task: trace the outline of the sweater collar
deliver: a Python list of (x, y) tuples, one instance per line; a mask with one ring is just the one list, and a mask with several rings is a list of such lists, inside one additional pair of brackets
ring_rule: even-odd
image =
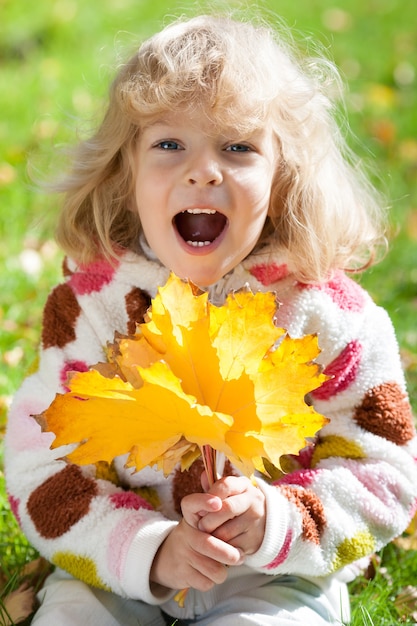
[[(209, 298), (214, 305), (222, 305), (229, 292), (236, 291), (245, 287), (249, 288), (252, 292), (276, 290), (279, 286), (283, 288), (283, 281), (288, 284), (288, 278), (292, 284), (294, 279), (286, 257), (280, 250), (271, 246), (267, 246), (260, 251), (252, 253), (232, 270), (217, 282), (208, 288)], [(159, 277), (162, 268), (167, 271), (157, 257), (142, 234), (140, 238), (140, 246), (144, 257), (152, 264)]]

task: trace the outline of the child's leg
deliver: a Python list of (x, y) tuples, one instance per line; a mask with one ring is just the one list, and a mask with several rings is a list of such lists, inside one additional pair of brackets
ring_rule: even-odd
[(117, 595), (98, 589), (93, 588), (81, 582), (70, 577), (58, 569), (48, 578), (44, 587), (38, 594), (38, 598), (41, 604), (32, 621), (32, 625), (37, 626), (128, 626), (165, 626), (165, 622), (159, 609), (137, 601), (124, 599)]
[(240, 626), (252, 624), (258, 626), (296, 626), (323, 626), (348, 624), (350, 620), (349, 600), (346, 585), (335, 580), (325, 591), (308, 581), (294, 576), (283, 576), (263, 586), (241, 593), (221, 602), (201, 618), (193, 622), (199, 626)]

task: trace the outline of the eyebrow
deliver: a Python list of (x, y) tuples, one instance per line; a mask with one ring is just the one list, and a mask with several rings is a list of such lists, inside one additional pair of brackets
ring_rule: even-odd
[(143, 126), (143, 130), (146, 130), (147, 128), (151, 128), (158, 125), (166, 126), (170, 126), (171, 122), (165, 118), (157, 118), (156, 120), (150, 121)]

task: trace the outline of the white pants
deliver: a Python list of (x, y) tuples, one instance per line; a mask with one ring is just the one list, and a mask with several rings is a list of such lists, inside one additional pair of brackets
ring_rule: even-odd
[(163, 626), (173, 624), (195, 624), (199, 626), (240, 626), (244, 625), (273, 626), (323, 626), (348, 624), (350, 618), (349, 609), (349, 602), (346, 585), (335, 580), (324, 590), (309, 581), (293, 576), (274, 577), (264, 585), (231, 596), (221, 601), (209, 610), (192, 620), (184, 620), (176, 621), (176, 617), (164, 619), (160, 608), (136, 601), (124, 599), (114, 594), (90, 587), (80, 581), (73, 579), (60, 570), (56, 570), (47, 580), (45, 586), (37, 595), (41, 604), (31, 624), (35, 626)]

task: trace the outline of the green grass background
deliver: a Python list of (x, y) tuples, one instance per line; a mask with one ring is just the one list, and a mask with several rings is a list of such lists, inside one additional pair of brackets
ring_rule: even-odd
[[(35, 181), (59, 170), (60, 148), (88, 130), (99, 118), (109, 81), (120, 59), (125, 57), (135, 41), (152, 33), (173, 16), (195, 12), (197, 5), (177, 1), (108, 0), (0, 0), (0, 543), (1, 567), (9, 576), (34, 554), (20, 534), (7, 507), (1, 470), (1, 440), (10, 399), (35, 360), (42, 307), (50, 287), (59, 280), (61, 256), (53, 242), (53, 228), (58, 200), (40, 193)], [(296, 39), (303, 37), (308, 51), (318, 41), (340, 68), (347, 87), (346, 104), (352, 133), (350, 144), (373, 169), (376, 182), (387, 195), (391, 207), (390, 218), (392, 237), (390, 253), (383, 262), (359, 279), (377, 301), (388, 310), (396, 327), (413, 407), (417, 409), (417, 39), (416, 0), (269, 0), (258, 5), (260, 13), (280, 15), (296, 32)], [(392, 602), (404, 584), (417, 584), (417, 558), (415, 552), (400, 552), (391, 545), (383, 555), (391, 576), (400, 554), (402, 564), (401, 571), (390, 583), (383, 570), (371, 584), (356, 583), (354, 605), (354, 624), (394, 625), (400, 618)], [(242, 8), (255, 6), (231, 2), (228, 6)]]

